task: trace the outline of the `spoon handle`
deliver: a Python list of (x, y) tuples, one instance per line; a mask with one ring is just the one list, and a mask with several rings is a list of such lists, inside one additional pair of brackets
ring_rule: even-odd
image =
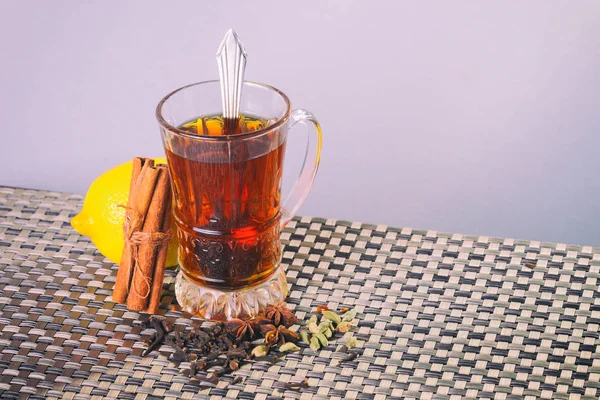
[(223, 116), (227, 123), (235, 120), (236, 126), (239, 116), (239, 109), (243, 82), (246, 65), (247, 54), (244, 47), (235, 31), (231, 28), (226, 34), (217, 52), (217, 60), (219, 71), (223, 111)]

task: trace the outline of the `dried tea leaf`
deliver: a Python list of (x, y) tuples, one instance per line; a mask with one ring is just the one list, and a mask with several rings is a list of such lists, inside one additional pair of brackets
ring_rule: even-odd
[(319, 341), (322, 346), (328, 346), (328, 340), (323, 333), (317, 333), (313, 335), (313, 339), (315, 336)]
[(324, 311), (322, 314), (324, 318), (331, 321), (335, 324), (337, 325), (338, 324), (341, 322), (341, 319), (335, 312), (331, 311)]
[(315, 334), (320, 332), (319, 328), (315, 322), (314, 322), (307, 324), (307, 327), (310, 333)]
[(310, 344), (310, 338), (309, 340), (308, 332), (304, 330), (302, 330), (299, 332), (302, 342), (303, 342), (307, 344)]
[(353, 348), (355, 348), (357, 345), (357, 341), (355, 337), (353, 336), (347, 340), (345, 345), (348, 349)]
[(279, 350), (280, 352), (297, 351), (301, 350), (298, 346), (291, 342), (288, 342), (280, 346)]
[(350, 322), (351, 321), (356, 317), (357, 313), (356, 309), (352, 309), (348, 311), (342, 316), (342, 321), (346, 322)]
[(317, 351), (319, 350), (321, 346), (319, 340), (315, 337), (313, 336), (310, 341), (310, 347), (313, 351)]
[(349, 331), (353, 326), (352, 322), (344, 321), (337, 325), (336, 330), (339, 332), (344, 333)]
[(266, 356), (269, 352), (269, 348), (268, 346), (263, 344), (264, 345), (259, 345), (254, 348), (251, 353), (254, 357), (259, 357)]

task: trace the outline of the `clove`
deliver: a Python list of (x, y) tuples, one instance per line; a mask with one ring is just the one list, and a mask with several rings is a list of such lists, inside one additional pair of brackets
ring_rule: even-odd
[(300, 382), (290, 382), (284, 383), (284, 389), (289, 390), (297, 390), (310, 388), (307, 380), (306, 379)]
[(209, 362), (210, 361), (216, 360), (221, 354), (221, 352), (219, 351), (214, 351), (210, 353), (205, 357), (205, 361)]
[(172, 353), (168, 359), (173, 362), (176, 363), (186, 362), (190, 360), (190, 356), (184, 351), (188, 349), (184, 349), (176, 348), (174, 353)]
[(156, 335), (154, 333), (153, 335), (149, 337), (144, 339), (143, 342), (146, 346), (150, 346), (155, 340), (156, 339)]
[(168, 323), (163, 321), (162, 323), (165, 333), (169, 333), (174, 331), (175, 329), (175, 327), (173, 323)]
[(349, 351), (346, 356), (340, 360), (340, 364), (346, 362), (352, 361), (356, 359), (358, 356), (359, 355), (358, 352), (353, 351)]
[(240, 376), (238, 376), (236, 377), (230, 381), (228, 385), (234, 385), (240, 383), (244, 380), (244, 378)]
[(232, 371), (227, 367), (222, 367), (221, 369), (211, 372), (211, 375), (218, 378), (223, 375)]
[(239, 361), (235, 359), (229, 361), (227, 366), (231, 371), (235, 371), (239, 369)]
[(237, 358), (244, 359), (248, 357), (247, 353), (243, 350), (231, 349), (233, 350), (229, 350), (226, 354), (227, 359)]
[(198, 371), (197, 364), (195, 363), (191, 363), (190, 368), (188, 371), (188, 372), (187, 376), (191, 378), (192, 377), (196, 375)]
[(154, 317), (150, 317), (149, 321), (150, 327), (157, 331), (153, 341), (143, 353), (142, 356), (146, 356), (153, 351), (158, 349), (164, 342), (166, 333), (160, 320)]

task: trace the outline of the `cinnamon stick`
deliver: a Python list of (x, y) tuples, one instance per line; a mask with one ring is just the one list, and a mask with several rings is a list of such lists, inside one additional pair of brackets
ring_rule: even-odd
[[(142, 232), (146, 235), (137, 235), (138, 239), (134, 238), (134, 244), (139, 244), (135, 266), (128, 296), (127, 297), (127, 305), (129, 309), (139, 311), (147, 308), (149, 298), (153, 283), (154, 271), (158, 263), (157, 256), (161, 247), (164, 247), (165, 242), (162, 227), (165, 215), (169, 209), (170, 203), (170, 190), (167, 166), (162, 165), (152, 169), (157, 175), (154, 189), (148, 211), (142, 227)], [(164, 273), (164, 257), (162, 263), (162, 268)]]
[[(140, 230), (144, 223), (145, 218), (149, 208), (158, 175), (157, 171), (153, 167), (154, 161), (151, 159), (136, 157), (133, 162), (132, 177), (130, 187), (130, 194), (127, 207), (125, 226), (128, 230), (124, 232), (125, 236), (131, 236), (133, 232)], [(128, 237), (125, 237), (125, 244), (120, 262), (112, 297), (114, 302), (125, 303), (129, 290), (135, 264), (134, 246), (128, 245)]]
[[(159, 308), (162, 292), (162, 287), (164, 280), (164, 276), (169, 243), (167, 242), (162, 245), (159, 249), (156, 258), (156, 265), (152, 279), (152, 286), (147, 309), (145, 311), (150, 314), (156, 314)], [(169, 232), (170, 230), (171, 214), (169, 206), (164, 215), (161, 232)], [(171, 193), (169, 189), (167, 196), (166, 203), (170, 206), (171, 204)]]
[(152, 160), (145, 158), (139, 157), (135, 157), (132, 162), (132, 178), (130, 184), (130, 193), (132, 193), (141, 172), (141, 170), (145, 162), (152, 161)]

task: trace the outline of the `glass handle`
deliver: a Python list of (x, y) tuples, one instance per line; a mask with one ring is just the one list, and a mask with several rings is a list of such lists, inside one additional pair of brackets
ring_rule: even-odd
[(298, 109), (291, 112), (290, 133), (299, 122), (307, 126), (310, 121), (314, 126), (314, 134), (309, 130), (305, 130), (306, 134), (306, 146), (302, 168), (296, 181), (282, 206), (281, 229), (293, 218), (304, 201), (310, 190), (317, 172), (320, 160), (322, 144), (322, 132), (320, 124), (312, 113), (302, 109)]

